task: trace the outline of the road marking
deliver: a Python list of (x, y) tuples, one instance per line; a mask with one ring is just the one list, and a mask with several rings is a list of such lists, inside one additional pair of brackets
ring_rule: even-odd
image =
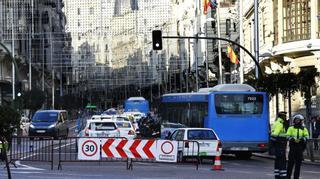
[[(21, 164), (21, 162), (19, 161), (15, 161), (15, 163), (17, 166), (21, 166), (26, 168), (19, 168), (17, 169), (31, 170), (37, 170), (41, 171), (42, 170), (46, 170), (44, 169), (38, 168), (27, 165)], [(16, 168), (11, 168), (14, 169)]]
[(308, 171), (304, 170), (303, 172), (315, 174), (320, 174), (320, 172), (312, 171)]
[[(73, 143), (68, 143), (61, 146), (61, 148), (71, 145), (77, 143), (75, 142), (71, 142)], [(56, 147), (54, 149), (56, 150), (60, 148), (60, 146)]]
[(74, 126), (69, 129), (73, 129), (77, 127), (77, 125)]
[(13, 174), (39, 174), (44, 172), (35, 172), (21, 171), (12, 171)]

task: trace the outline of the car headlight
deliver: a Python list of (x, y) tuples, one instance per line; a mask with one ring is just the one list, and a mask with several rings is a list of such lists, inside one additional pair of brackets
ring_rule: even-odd
[(36, 127), (32, 124), (30, 124), (29, 126), (30, 128), (34, 128)]
[(52, 125), (48, 126), (48, 128), (52, 128), (55, 127), (55, 124), (50, 124)]

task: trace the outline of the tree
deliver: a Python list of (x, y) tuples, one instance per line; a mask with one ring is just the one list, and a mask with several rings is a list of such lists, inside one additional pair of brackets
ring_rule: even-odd
[(58, 97), (57, 101), (58, 101), (57, 107), (62, 109), (69, 110), (78, 109), (82, 107), (81, 104), (81, 100), (78, 98), (72, 95), (66, 95), (64, 96)]
[(22, 96), (22, 100), (24, 101), (25, 108), (31, 110), (31, 114), (37, 110), (41, 108), (45, 100), (45, 95), (43, 91), (39, 89), (33, 89), (30, 91), (25, 92)]
[(6, 161), (6, 166), (8, 174), (8, 178), (11, 178), (11, 175), (8, 161), (7, 157), (7, 153), (8, 146), (11, 146), (12, 136), (14, 130), (18, 128), (20, 123), (20, 116), (18, 112), (12, 108), (7, 106), (0, 106), (0, 140), (2, 144), (2, 148), (4, 160)]
[[(314, 68), (308, 68), (300, 71), (298, 75), (298, 82), (300, 85), (301, 90), (304, 94), (305, 99), (306, 111), (306, 125), (308, 129), (312, 129), (311, 128), (311, 124), (310, 122), (311, 116), (311, 98), (312, 96), (311, 92), (311, 88), (316, 86), (316, 82), (315, 77), (320, 75), (318, 71), (317, 73), (317, 69), (313, 67)], [(307, 148), (310, 155), (311, 160), (313, 160), (313, 153), (312, 146), (308, 145)], [(310, 130), (309, 130), (309, 132), (313, 132)]]
[(280, 93), (286, 98), (288, 98), (289, 114), (290, 116), (291, 114), (291, 95), (299, 90), (299, 86), (298, 75), (290, 72), (286, 73), (282, 73), (278, 72), (276, 73), (266, 74), (261, 78), (257, 80), (253, 79), (249, 80), (248, 83), (256, 87), (259, 91), (263, 91), (268, 92), (270, 98), (271, 98), (276, 95), (276, 111), (278, 114), (279, 110), (279, 99), (278, 94)]

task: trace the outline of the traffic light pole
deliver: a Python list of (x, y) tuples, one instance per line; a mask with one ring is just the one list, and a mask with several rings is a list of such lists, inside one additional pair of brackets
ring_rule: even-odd
[(219, 37), (203, 37), (195, 36), (197, 37), (189, 36), (162, 36), (162, 38), (171, 39), (193, 39), (200, 40), (198, 39), (214, 40), (225, 41), (235, 45), (239, 47), (243, 50), (251, 57), (258, 69), (259, 74), (258, 78), (262, 78), (263, 76), (261, 68), (258, 61), (256, 59), (247, 49), (236, 42), (235, 42), (231, 40)]

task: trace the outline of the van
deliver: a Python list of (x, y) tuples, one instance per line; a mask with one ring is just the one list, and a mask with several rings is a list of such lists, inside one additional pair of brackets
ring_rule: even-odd
[(29, 128), (29, 135), (33, 140), (33, 137), (54, 137), (56, 140), (60, 137), (67, 137), (68, 135), (68, 126), (67, 111), (63, 110), (38, 110), (34, 115), (31, 121)]

